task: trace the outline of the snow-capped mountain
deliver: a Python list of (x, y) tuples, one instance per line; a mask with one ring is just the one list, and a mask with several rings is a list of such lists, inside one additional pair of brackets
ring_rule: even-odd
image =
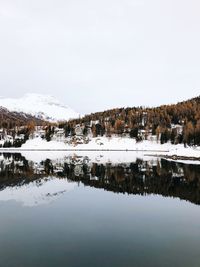
[(35, 94), (31, 93), (33, 94), (27, 94), (20, 98), (0, 98), (0, 106), (6, 108), (10, 111), (18, 112), (22, 112), (36, 117), (37, 118), (50, 121), (58, 121), (67, 120), (71, 119), (78, 118), (80, 115), (72, 109), (65, 105), (59, 102), (55, 97), (47, 95)]

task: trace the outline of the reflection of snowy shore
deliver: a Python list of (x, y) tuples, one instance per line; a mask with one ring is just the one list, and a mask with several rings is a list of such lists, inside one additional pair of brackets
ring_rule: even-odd
[(47, 178), (40, 180), (35, 181), (25, 185), (14, 187), (7, 187), (3, 190), (0, 193), (0, 201), (6, 201), (13, 200), (17, 202), (21, 203), (25, 206), (30, 206), (28, 207), (36, 206), (44, 204), (48, 204), (50, 203), (61, 196), (61, 195), (74, 189), (76, 185), (76, 183), (67, 182), (66, 179), (59, 179), (55, 177), (50, 177), (52, 178)]
[[(141, 192), (148, 192), (149, 184), (154, 186), (155, 179), (158, 186), (162, 183), (162, 179), (168, 183), (170, 179), (170, 186), (174, 187), (178, 179), (178, 185), (187, 187), (186, 183), (189, 172), (192, 181), (195, 176), (189, 165), (176, 164), (174, 165), (161, 160), (161, 158), (144, 156), (141, 152), (103, 152), (98, 151), (88, 152), (84, 151), (76, 152), (66, 152), (65, 156), (62, 152), (53, 152), (49, 151), (43, 152), (36, 152), (26, 151), (24, 155), (7, 153), (0, 156), (0, 171), (2, 179), (0, 186), (0, 201), (15, 201), (20, 203), (25, 206), (34, 206), (51, 203), (57, 199), (61, 195), (74, 189), (76, 185), (74, 181), (79, 182), (99, 188), (106, 188), (110, 190), (109, 186), (112, 186), (114, 193), (117, 185), (118, 193), (128, 188), (127, 192), (134, 192), (138, 190), (138, 186), (141, 186)], [(131, 178), (133, 184), (125, 181), (127, 177)], [(197, 170), (194, 165), (192, 169)], [(184, 177), (187, 177), (186, 181)]]
[(72, 152), (66, 151), (22, 151), (21, 153), (27, 160), (40, 163), (42, 161), (48, 159), (59, 162), (65, 162), (69, 163), (74, 161), (75, 163), (79, 162), (82, 163), (86, 163), (86, 164), (90, 162), (95, 163), (103, 163), (101, 164), (108, 163), (117, 164), (124, 163), (128, 163), (136, 161), (138, 157), (139, 158), (147, 160), (154, 160), (157, 158), (150, 156), (152, 157), (148, 157), (143, 154), (145, 153), (140, 152), (136, 152), (128, 151), (130, 152), (122, 151), (118, 152), (114, 151), (70, 151)]
[(135, 139), (120, 137), (114, 137), (110, 138), (104, 137), (99, 137), (97, 138), (92, 138), (89, 143), (85, 144), (70, 145), (63, 142), (53, 141), (48, 142), (40, 138), (36, 138), (28, 141), (20, 148), (0, 149), (0, 151), (13, 152), (20, 152), (29, 159), (38, 162), (47, 158), (54, 159), (61, 158), (74, 153), (81, 156), (84, 155), (88, 156), (92, 161), (103, 162), (113, 161), (117, 163), (122, 162), (129, 162), (133, 161), (135, 157), (143, 157), (147, 154), (156, 155), (174, 156), (175, 155), (179, 157), (188, 157), (188, 159), (194, 158), (194, 160), (200, 158), (200, 149), (197, 147), (189, 147), (185, 148), (183, 144), (175, 145), (168, 143), (162, 145), (156, 141), (148, 141), (148, 140), (136, 143)]

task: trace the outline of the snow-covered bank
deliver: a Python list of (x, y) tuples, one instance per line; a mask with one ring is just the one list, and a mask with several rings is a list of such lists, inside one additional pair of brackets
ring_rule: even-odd
[(157, 153), (149, 153), (146, 155), (151, 156), (155, 156), (182, 163), (186, 163), (190, 164), (191, 163), (200, 164), (200, 147), (184, 147), (184, 145), (170, 145), (169, 143), (169, 150), (167, 153), (163, 152)]
[[(0, 151), (19, 152), (33, 151), (48, 152), (49, 156), (56, 158), (58, 154), (53, 152), (59, 152), (62, 156), (66, 155), (66, 151), (71, 152), (76, 152), (86, 155), (91, 152), (99, 152), (97, 153), (90, 153), (93, 155), (99, 155), (104, 154), (109, 152), (132, 151), (145, 155), (151, 154), (151, 156), (156, 155), (162, 157), (175, 158), (175, 156), (180, 160), (182, 156), (184, 160), (192, 158), (198, 160), (200, 159), (200, 147), (185, 147), (181, 144), (177, 145), (173, 145), (168, 143), (162, 145), (154, 141), (148, 141), (136, 142), (135, 139), (118, 137), (107, 138), (105, 137), (100, 137), (96, 138), (92, 138), (90, 142), (87, 144), (70, 145), (63, 142), (52, 141), (48, 142), (45, 140), (40, 138), (36, 138), (28, 141), (19, 148), (4, 148), (0, 149)], [(47, 153), (42, 153), (43, 155)]]
[(114, 137), (110, 138), (102, 137), (97, 138), (92, 138), (88, 144), (84, 144), (70, 145), (63, 142), (53, 141), (47, 142), (46, 140), (39, 138), (32, 139), (23, 144), (21, 148), (3, 148), (0, 150), (15, 150), (13, 151), (20, 150), (18, 151), (27, 150), (61, 150), (78, 151), (82, 150), (83, 151), (91, 151), (89, 150), (98, 151), (146, 151), (169, 152), (169, 144), (161, 145), (156, 142), (146, 141), (137, 143), (134, 139), (128, 138)]

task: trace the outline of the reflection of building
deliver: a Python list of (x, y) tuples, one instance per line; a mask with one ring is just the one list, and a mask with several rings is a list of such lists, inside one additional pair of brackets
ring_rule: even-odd
[(74, 169), (74, 172), (75, 176), (82, 176), (83, 174), (83, 166), (81, 165), (76, 165)]

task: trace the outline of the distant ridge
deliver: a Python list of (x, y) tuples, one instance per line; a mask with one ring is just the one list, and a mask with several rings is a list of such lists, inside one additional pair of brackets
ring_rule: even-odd
[(44, 121), (31, 115), (23, 113), (16, 112), (12, 112), (7, 109), (3, 107), (0, 107), (0, 128), (11, 128), (17, 126), (22, 126), (26, 125), (30, 122), (34, 122), (33, 121), (38, 125), (42, 125), (44, 122)]

